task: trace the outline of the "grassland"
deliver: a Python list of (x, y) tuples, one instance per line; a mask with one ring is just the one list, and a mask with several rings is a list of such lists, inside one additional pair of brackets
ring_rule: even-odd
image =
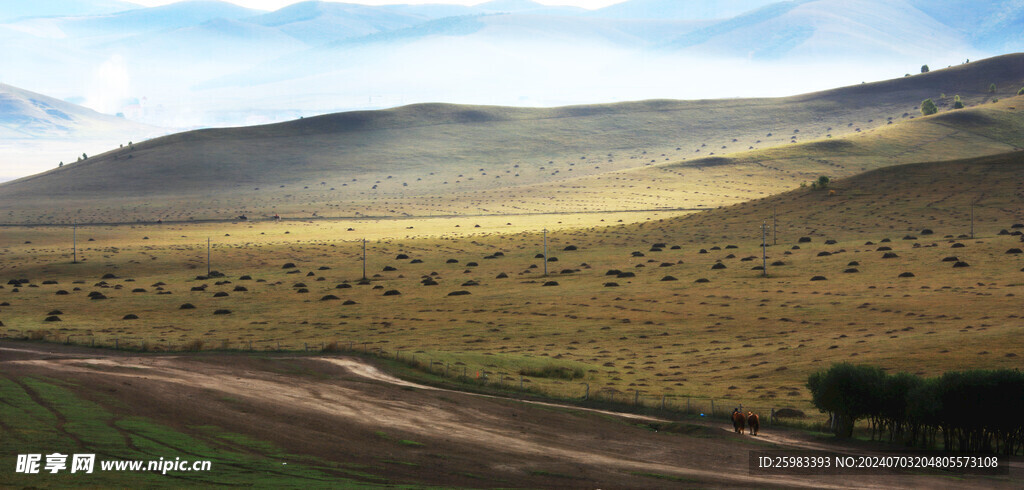
[[(1021, 246), (1022, 201), (1021, 152), (1001, 156), (883, 168), (832, 183), (831, 192), (799, 189), (768, 198), (681, 217), (665, 216), (623, 225), (554, 223), (548, 234), (548, 277), (543, 277), (543, 235), (534, 231), (503, 234), (500, 220), (476, 229), (477, 218), (407, 221), (432, 233), (414, 238), (393, 220), (232, 223), (79, 227), (79, 264), (69, 263), (69, 227), (16, 227), (5, 230), (1, 277), (29, 282), (0, 288), (3, 335), (152, 350), (215, 349), (318, 351), (332, 343), (412, 358), (450, 376), (484, 374), (556, 396), (581, 397), (588, 382), (592, 395), (628, 401), (637, 396), (676, 404), (714, 399), (763, 409), (790, 407), (813, 413), (804, 383), (809, 373), (838, 361), (862, 362), (930, 376), (951, 369), (1016, 367), (1024, 353), (1018, 297), (1024, 293), (1024, 255), (1006, 253)], [(761, 277), (761, 230), (764, 220), (778, 226), (767, 234), (768, 277)], [(206, 237), (212, 237), (212, 267), (226, 277), (196, 278), (206, 274)], [(362, 286), (361, 240), (367, 236), (367, 284)], [(583, 372), (583, 378), (548, 375), (544, 372)], [(974, 238), (968, 237), (974, 202)], [(954, 269), (950, 256), (969, 265)], [(107, 299), (91, 300), (90, 292), (102, 293)]]
[[(786, 98), (695, 101), (654, 101), (545, 109), (434, 105), (419, 105), (384, 111), (336, 114), (267, 126), (197, 131), (139, 142), (49, 172), (0, 186), (1, 222), (21, 224), (163, 222), (246, 217), (404, 217), (628, 211), (713, 208), (786, 191), (822, 174), (841, 178), (886, 165), (998, 154), (1021, 147), (1021, 119), (1012, 97), (1024, 79), (1024, 55), (1009, 55), (919, 75)], [(925, 97), (935, 99), (942, 110), (938, 116), (920, 118), (919, 103)], [(959, 94), (971, 110), (949, 113), (953, 95)], [(997, 92), (988, 93), (989, 83), (996, 83)]]
[[(41, 449), (70, 445), (127, 458), (189, 447), (233, 469), (195, 482), (241, 484), (270, 459), (291, 462), (279, 481), (371, 483), (444, 482), (507, 484), (508, 473), (548, 486), (592, 472), (545, 464), (547, 454), (524, 466), (486, 475), (471, 473), (474, 450), (397, 425), (349, 427), (373, 456), (312, 459), (303, 447), (323, 436), (325, 418), (303, 419), (301, 438), (241, 433), (236, 425), (256, 416), (273, 427), (281, 412), (244, 396), (244, 383), (258, 380), (284, 392), (277, 401), (300, 412), (343, 404), (353, 382), (343, 369), (313, 368), (302, 359), (306, 352), (368, 351), (431, 371), (415, 375), (438, 385), (459, 377), (551, 396), (697, 408), (797, 409), (820, 421), (804, 384), (809, 374), (841, 360), (930, 376), (949, 370), (1019, 367), (1024, 348), (1019, 297), (1024, 293), (1024, 120), (1020, 99), (965, 91), (981, 79), (1017, 76), (1005, 63), (979, 64), (919, 77), (782, 100), (696, 103), (659, 102), (538, 112), (487, 108), (418, 107), (371, 115), (344, 115), (271, 127), (193, 133), (136, 145), (54, 173), (0, 187), (9, 225), (0, 230), (0, 336), (152, 352), (201, 351), (187, 358), (132, 361), (133, 370), (155, 363), (187, 363), (159, 400), (181, 400), (182, 385), (202, 399), (211, 388), (182, 373), (207, 369), (228, 386), (196, 416), (220, 417), (216, 424), (165, 423), (172, 416), (147, 394), (104, 396), (108, 375), (127, 368), (64, 365), (89, 386), (39, 376), (35, 365), (19, 365), (22, 374), (0, 377), (1, 411), (26, 423), (0, 426), (6, 436)], [(971, 108), (912, 119), (892, 110), (922, 90), (964, 93)], [(383, 166), (340, 165), (348, 186), (317, 179), (340, 134)], [(407, 386), (368, 394), (358, 413), (377, 402), (407, 425), (405, 407), (426, 395)], [(658, 467), (635, 467), (625, 476), (668, 486), (693, 481)], [(295, 161), (245, 166), (278, 142)], [(241, 148), (252, 143), (250, 156), (206, 168), (203, 163)], [(839, 110), (870, 94), (886, 94), (875, 108)], [(771, 126), (775, 138), (757, 143), (762, 117), (784, 117)], [(821, 175), (834, 178), (825, 190), (799, 186)], [(446, 469), (425, 480), (415, 476), (442, 459)], [(241, 213), (257, 218), (278, 212), (290, 220), (229, 219)], [(125, 170), (93, 191), (84, 190), (112, 170)], [(197, 175), (205, 184), (194, 193), (178, 191)], [(159, 485), (165, 481), (140, 474), (128, 484)], [(287, 352), (282, 356), (233, 356), (234, 351)], [(727, 128), (694, 115), (700, 113), (739, 124)], [(853, 118), (843, 129), (822, 113)], [(452, 161), (439, 163), (443, 145), (454, 147)], [(540, 408), (587, 428), (557, 408)], [(765, 112), (747, 119), (736, 117), (753, 107)], [(515, 138), (531, 149), (516, 158)], [(723, 455), (736, 449), (717, 434)], [(440, 395), (429, 403), (460, 406)], [(138, 220), (135, 224), (66, 224)], [(234, 179), (237, 189), (209, 179)], [(714, 137), (715, 153), (699, 140)], [(503, 184), (516, 171), (523, 182)], [(448, 137), (427, 145), (439, 130)]]

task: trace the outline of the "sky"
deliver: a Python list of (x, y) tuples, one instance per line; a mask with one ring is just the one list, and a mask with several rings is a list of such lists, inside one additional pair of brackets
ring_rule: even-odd
[[(448, 4), (475, 5), (486, 2), (479, 0), (347, 0), (342, 3), (356, 3), (368, 5), (407, 4)], [(626, 0), (532, 0), (539, 4), (554, 5), (573, 6), (594, 9), (600, 8), (625, 1)], [(302, 0), (225, 0), (231, 3), (250, 8), (271, 11), (279, 9), (291, 4), (296, 3)], [(146, 6), (155, 6), (175, 3), (181, 0), (128, 0), (134, 3)]]

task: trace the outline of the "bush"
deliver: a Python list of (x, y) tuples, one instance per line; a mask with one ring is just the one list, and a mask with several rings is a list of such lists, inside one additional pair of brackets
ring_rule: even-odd
[(523, 376), (546, 378), (552, 378), (570, 380), (584, 378), (584, 373), (581, 367), (571, 368), (549, 364), (538, 368), (528, 367), (524, 367), (519, 370), (519, 374)]
[(937, 106), (935, 104), (932, 99), (925, 99), (921, 105), (921, 111), (924, 116), (932, 115), (938, 112)]
[(1024, 87), (1021, 87), (1021, 88), (1017, 93), (1018, 96), (1023, 95), (1024, 95)]
[(953, 109), (960, 109), (964, 108), (964, 105), (959, 95), (954, 95), (954, 100)]
[(921, 66), (921, 73), (928, 73), (930, 70), (927, 64)]
[(991, 93), (995, 93), (996, 91), (996, 85), (993, 83), (991, 83), (988, 88), (988, 92)]

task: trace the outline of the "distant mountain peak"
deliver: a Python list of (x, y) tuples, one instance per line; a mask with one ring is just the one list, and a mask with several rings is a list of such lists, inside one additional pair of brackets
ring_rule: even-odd
[(509, 12), (517, 12), (541, 9), (546, 7), (530, 0), (493, 0), (477, 5), (476, 7), (483, 10)]

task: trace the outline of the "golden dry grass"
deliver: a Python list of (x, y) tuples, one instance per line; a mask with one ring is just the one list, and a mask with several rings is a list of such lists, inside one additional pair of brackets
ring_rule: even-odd
[[(546, 216), (532, 225), (549, 227), (549, 277), (542, 277), (542, 234), (524, 224), (507, 225), (504, 218), (473, 218), (79, 227), (80, 264), (69, 264), (69, 227), (15, 227), (5, 229), (0, 278), (29, 279), (29, 284), (0, 288), (2, 333), (16, 338), (44, 331), (50, 340), (121, 345), (159, 350), (206, 348), (319, 349), (331, 344), (400, 352), (453, 374), (488, 372), (518, 381), (519, 370), (554, 365), (583, 371), (593, 394), (631, 400), (635, 389), (646, 397), (681, 404), (684, 398), (727, 400), (750, 407), (810, 409), (805, 376), (835, 361), (851, 361), (930, 375), (952, 369), (1016, 367), (1024, 354), (1019, 299), (1024, 293), (1024, 256), (1005, 252), (1021, 245), (1018, 236), (998, 234), (1023, 221), (1020, 152), (997, 157), (886, 168), (834, 183), (835, 195), (805, 188), (762, 200), (686, 216), (621, 215), (622, 224), (594, 215)], [(769, 278), (760, 278), (760, 225), (774, 210), (779, 217), (778, 245), (768, 248)], [(582, 381), (527, 376), (525, 386), (563, 396), (582, 396)], [(204, 279), (207, 237), (213, 237), (213, 267), (227, 277)], [(361, 275), (361, 236), (367, 236), (369, 285), (356, 284)], [(955, 238), (969, 232), (970, 202), (976, 202), (976, 239)], [(44, 322), (52, 310), (60, 310), (61, 322)], [(607, 275), (612, 269), (634, 274), (632, 278)], [(101, 292), (109, 299), (89, 300), (91, 291)], [(953, 268), (952, 255), (971, 267)], [(886, 245), (898, 257), (883, 259)], [(425, 276), (440, 284), (423, 286)]]

